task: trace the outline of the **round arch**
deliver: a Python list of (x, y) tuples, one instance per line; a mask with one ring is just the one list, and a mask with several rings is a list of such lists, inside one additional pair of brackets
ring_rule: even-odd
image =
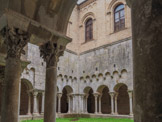
[(121, 83), (117, 84), (114, 88), (114, 91), (118, 93), (117, 100), (117, 109), (118, 107), (117, 111), (118, 109), (118, 114), (124, 115), (128, 115), (130, 113), (129, 102), (128, 88), (126, 84)]
[[(29, 106), (28, 105), (30, 92), (29, 91), (33, 89), (32, 83), (26, 79), (22, 79), (21, 82), (21, 86), (20, 101), (20, 115), (27, 115), (28, 113), (28, 108)], [(33, 103), (33, 101), (31, 100), (32, 105)]]
[(83, 90), (87, 97), (85, 98), (86, 102), (85, 100), (86, 104), (86, 107), (88, 107), (84, 109), (88, 109), (86, 111), (89, 113), (94, 113), (95, 111), (95, 99), (93, 93), (94, 95), (94, 91), (91, 87), (87, 86), (87, 87), (83, 89), (85, 90)]
[(101, 107), (99, 103), (98, 107), (99, 109), (100, 107), (101, 113), (106, 114), (110, 114), (111, 112), (111, 98), (109, 94), (109, 90), (108, 86), (104, 85), (102, 85), (98, 87), (97, 91), (100, 95), (99, 102), (100, 103), (101, 101)]
[[(69, 109), (69, 104), (70, 104), (72, 103), (69, 103), (68, 96), (69, 95), (73, 93), (73, 90), (71, 86), (68, 85), (64, 87), (62, 91), (61, 104), (61, 113), (67, 113)], [(71, 101), (71, 100), (70, 99), (70, 101)]]

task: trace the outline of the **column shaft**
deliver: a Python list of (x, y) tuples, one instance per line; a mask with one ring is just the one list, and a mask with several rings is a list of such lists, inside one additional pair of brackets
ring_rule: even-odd
[(7, 53), (5, 71), (5, 78), (3, 86), (2, 99), (1, 118), (1, 122), (18, 122), (19, 109), (19, 92), (20, 92), (19, 88), (20, 82), (20, 78), (22, 70), (20, 56), (21, 58), (21, 54), (25, 52), (23, 49), (27, 44), (28, 40), (29, 42), (29, 37), (28, 33), (18, 28), (10, 27), (5, 27), (1, 32), (1, 33), (4, 38), (4, 44), (6, 44), (6, 51)]
[(111, 114), (114, 114), (114, 93), (110, 93), (111, 99)]
[(1, 118), (1, 122), (18, 122), (18, 117), (19, 109), (18, 111), (19, 95), (19, 87), (21, 71), (21, 63), (19, 59), (11, 58), (7, 58), (6, 62), (5, 73), (5, 84), (3, 84), (3, 90), (2, 101)]
[(68, 96), (68, 113), (71, 113), (71, 103), (70, 96)]
[(31, 115), (31, 95), (32, 94), (28, 93), (28, 113), (26, 114)]
[(99, 114), (103, 113), (101, 111), (101, 100), (102, 96), (100, 96), (99, 99)]
[(118, 105), (117, 104), (118, 94), (116, 92), (115, 99), (115, 114), (118, 114)]
[(161, 99), (162, 91), (162, 23), (162, 1), (160, 0), (132, 0), (132, 25), (133, 39), (133, 60), (134, 84), (134, 98), (134, 118), (135, 122), (162, 122), (162, 97)]
[(47, 68), (46, 73), (46, 80), (45, 95), (45, 109), (44, 118), (44, 122), (56, 122), (56, 100), (57, 96), (56, 98), (57, 90), (57, 68), (55, 67), (51, 68)]
[(62, 94), (60, 95), (58, 95), (58, 113), (61, 113), (61, 100)]
[(95, 97), (95, 114), (97, 114), (97, 104), (98, 102), (97, 101), (98, 95), (94, 95)]
[(39, 115), (38, 108), (38, 102), (37, 97), (38, 93), (36, 92), (33, 93), (34, 101), (34, 103), (33, 107), (34, 105), (33, 110), (33, 115), (35, 116)]
[(44, 98), (45, 93), (42, 93), (42, 105), (41, 114), (44, 114), (44, 106), (45, 96)]

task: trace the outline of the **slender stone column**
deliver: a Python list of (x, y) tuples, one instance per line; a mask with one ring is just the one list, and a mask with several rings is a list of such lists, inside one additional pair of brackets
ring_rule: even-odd
[(88, 109), (87, 105), (88, 101), (88, 96), (90, 95), (85, 95), (85, 113), (88, 113), (87, 109)]
[(61, 113), (61, 101), (62, 93), (58, 93), (58, 113)]
[(44, 114), (44, 104), (45, 96), (44, 98), (45, 94), (46, 93), (42, 92), (42, 105), (41, 114)]
[(32, 115), (31, 112), (31, 94), (32, 93), (28, 92), (28, 111), (27, 115)]
[(98, 94), (94, 94), (95, 100), (95, 114), (97, 114), (97, 105), (98, 101), (97, 103)]
[(71, 113), (75, 112), (72, 110), (74, 110), (73, 107), (74, 107), (73, 102), (74, 104), (73, 99), (73, 95), (71, 95), (71, 107), (72, 105)]
[(118, 109), (117, 106), (118, 108), (117, 101), (118, 97), (118, 93), (115, 93), (115, 114), (118, 114)]
[(3, 30), (2, 35), (3, 35), (7, 50), (6, 64), (5, 71), (5, 83), (3, 87), (2, 109), (0, 110), (2, 111), (1, 116), (1, 122), (18, 122), (18, 111), (19, 96), (19, 92), (20, 78), (22, 70), (21, 66), (21, 62), (20, 58), (22, 53), (24, 54), (25, 52), (23, 49), (26, 45), (29, 40), (29, 35), (25, 32), (21, 30), (18, 28), (11, 28), (7, 27)]
[(70, 95), (68, 95), (68, 113), (71, 113), (71, 102)]
[(133, 115), (133, 109), (132, 106), (133, 108), (132, 101), (133, 91), (128, 91), (129, 99), (130, 111), (130, 115)]
[[(60, 44), (57, 44), (60, 42), (57, 42), (58, 40), (57, 36), (55, 41), (58, 43), (55, 43), (50, 41), (45, 44), (41, 46), (40, 45), (40, 49), (41, 57), (43, 57), (45, 62), (46, 62), (46, 75), (45, 92), (45, 109), (44, 118), (44, 122), (56, 122), (56, 102), (57, 96), (56, 98), (57, 92), (57, 64), (59, 60), (59, 57), (64, 54), (63, 53), (65, 49), (65, 47)], [(61, 41), (60, 39), (59, 41)]]
[(81, 113), (84, 113), (84, 96), (85, 95), (81, 94)]
[(102, 95), (100, 95), (99, 98), (99, 114), (102, 114), (101, 109), (101, 101)]
[(35, 116), (39, 115), (38, 108), (38, 102), (37, 98), (38, 92), (37, 91), (33, 91), (34, 102), (33, 107), (34, 105), (33, 110), (33, 115)]
[(111, 98), (111, 114), (114, 114), (114, 97), (115, 93), (113, 92), (108, 93), (110, 94)]

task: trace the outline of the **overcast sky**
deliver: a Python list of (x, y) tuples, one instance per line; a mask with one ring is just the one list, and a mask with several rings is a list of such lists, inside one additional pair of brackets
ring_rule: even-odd
[(84, 1), (86, 0), (78, 0), (78, 4)]

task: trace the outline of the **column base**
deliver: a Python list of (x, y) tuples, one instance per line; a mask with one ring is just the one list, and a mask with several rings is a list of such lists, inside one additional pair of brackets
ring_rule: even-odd
[(114, 115), (118, 115), (118, 113), (114, 113)]
[(128, 114), (131, 116), (133, 116), (133, 113)]
[(27, 113), (28, 116), (32, 116), (32, 114), (31, 113)]
[(39, 116), (41, 114), (37, 113), (33, 113), (33, 116)]
[(41, 115), (44, 115), (44, 113), (41, 113)]
[(116, 113), (112, 112), (111, 115), (114, 115)]

